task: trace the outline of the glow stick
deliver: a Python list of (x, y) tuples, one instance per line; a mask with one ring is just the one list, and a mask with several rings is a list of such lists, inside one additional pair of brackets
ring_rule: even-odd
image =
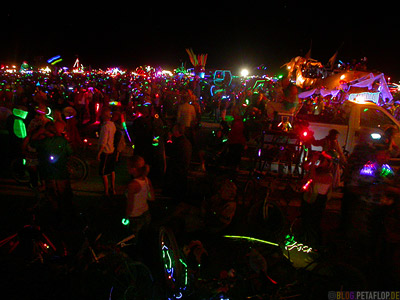
[(121, 115), (121, 119), (123, 128), (131, 144), (131, 141), (132, 143), (130, 136), (128, 132), (126, 123), (124, 119), (124, 115), (122, 113)]
[(60, 55), (53, 57), (46, 61), (49, 63), (51, 63), (55, 61), (60, 59), (62, 57)]
[(228, 238), (237, 239), (243, 239), (247, 240), (251, 242), (257, 242), (266, 244), (279, 247), (279, 244), (268, 241), (255, 238), (244, 236), (237, 236), (225, 235), (224, 237)]

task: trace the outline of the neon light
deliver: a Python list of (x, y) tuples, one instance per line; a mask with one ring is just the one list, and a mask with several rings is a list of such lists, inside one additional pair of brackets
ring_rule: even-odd
[(305, 252), (306, 253), (310, 253), (312, 250), (312, 248), (306, 245), (299, 243), (297, 243), (296, 241), (292, 244), (290, 244), (285, 246), (285, 250), (290, 251), (295, 249), (300, 252), (301, 251)]
[(363, 104), (369, 101), (376, 103), (380, 100), (379, 99), (380, 92), (373, 92), (375, 93), (368, 92), (364, 92), (362, 93), (354, 93), (350, 94), (349, 93), (348, 100), (359, 104)]
[(42, 114), (46, 115), (46, 112), (42, 111), (43, 110), (36, 109), (36, 112)]
[(51, 63), (55, 61), (60, 59), (61, 57), (62, 56), (58, 55), (54, 57), (53, 57), (46, 61), (49, 63)]
[(24, 139), (27, 135), (25, 123), (21, 120), (23, 119), (15, 119), (14, 121), (13, 128), (14, 134), (19, 138)]
[(184, 264), (185, 270), (185, 286), (187, 285), (188, 281), (188, 268), (186, 263), (181, 259), (178, 260), (180, 261), (183, 266)]
[(121, 221), (121, 223), (125, 226), (126, 226), (130, 224), (130, 220), (125, 218), (124, 217)]
[(387, 164), (383, 164), (382, 167), (382, 169), (380, 175), (384, 177), (386, 177), (390, 175), (393, 175), (394, 173), (394, 172), (391, 167)]
[(267, 81), (265, 80), (257, 80), (253, 86), (252, 89), (256, 89), (254, 88), (259, 87), (262, 88), (263, 87), (265, 82)]
[(156, 147), (157, 146), (159, 145), (159, 139), (160, 137), (159, 136), (155, 136), (154, 138), (153, 136), (153, 141), (152, 145)]
[(303, 190), (307, 190), (312, 182), (314, 180), (311, 179), (309, 180), (308, 180), (304, 186), (302, 188)]
[(253, 242), (257, 242), (266, 244), (279, 247), (279, 244), (268, 241), (255, 238), (244, 236), (239, 236), (225, 235), (224, 237), (228, 238), (237, 239), (244, 239)]
[(59, 59), (52, 62), (51, 61), (51, 65), (54, 65), (62, 61), (64, 59), (61, 58)]
[(376, 166), (375, 165), (371, 163), (368, 163), (363, 166), (363, 167), (360, 171), (360, 175), (370, 176), (374, 176), (376, 168)]
[(15, 108), (13, 110), (13, 115), (22, 119), (25, 119), (27, 117), (28, 113), (27, 111)]
[[(123, 128), (128, 138), (130, 143), (132, 143), (129, 133), (127, 129), (127, 126), (124, 118), (124, 114), (121, 114), (121, 120)], [(134, 145), (132, 145), (132, 149), (134, 149)]]
[(54, 120), (52, 116), (51, 115), (52, 110), (51, 109), (50, 107), (47, 107), (47, 111), (49, 112), (46, 113), (46, 117), (51, 120), (53, 121)]
[(305, 252), (306, 253), (310, 253), (312, 250), (313, 252), (312, 248), (306, 245), (299, 243), (298, 242), (294, 240), (294, 236), (286, 235), (285, 240), (285, 250), (290, 251), (294, 249), (295, 249), (300, 252), (301, 251)]

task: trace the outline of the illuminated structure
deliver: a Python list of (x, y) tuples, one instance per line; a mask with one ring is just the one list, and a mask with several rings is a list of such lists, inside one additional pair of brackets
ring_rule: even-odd
[(196, 55), (191, 48), (190, 49), (186, 49), (186, 51), (188, 54), (191, 62), (194, 67), (195, 73), (197, 75), (201, 78), (204, 78), (205, 74), (205, 67), (207, 60), (207, 58), (208, 54), (204, 54)]

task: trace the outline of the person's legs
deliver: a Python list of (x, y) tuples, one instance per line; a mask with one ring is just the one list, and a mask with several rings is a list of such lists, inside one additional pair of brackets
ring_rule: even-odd
[(106, 175), (102, 175), (103, 184), (104, 188), (104, 194), (107, 196), (109, 196), (108, 185), (108, 176)]
[(114, 196), (116, 194), (115, 187), (115, 171), (114, 171), (112, 172), (111, 173), (111, 192)]

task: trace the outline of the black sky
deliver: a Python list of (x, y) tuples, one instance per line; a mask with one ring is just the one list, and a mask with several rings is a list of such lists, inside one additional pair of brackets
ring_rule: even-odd
[(19, 63), (23, 60), (33, 61), (34, 57), (42, 56), (45, 60), (58, 54), (64, 58), (64, 64), (72, 63), (78, 54), (83, 64), (101, 67), (116, 65), (131, 67), (147, 64), (154, 64), (173, 68), (184, 62), (190, 64), (185, 48), (192, 47), (196, 53), (208, 53), (208, 68), (228, 68), (235, 72), (243, 67), (253, 68), (261, 64), (267, 65), (271, 73), (279, 72), (279, 67), (293, 57), (307, 53), (312, 40), (312, 57), (324, 63), (339, 49), (339, 59), (346, 61), (367, 56), (368, 66), (400, 79), (399, 30), (395, 8), (383, 3), (366, 4), (347, 1), (304, 3), (298, 1), (252, 2), (172, 2), (159, 3), (147, 1), (135, 2), (127, 4), (111, 1), (106, 4), (97, 1), (89, 6), (86, 2), (67, 2), (47, 4), (9, 4), (0, 11), (1, 40), (0, 61), (11, 61)]

